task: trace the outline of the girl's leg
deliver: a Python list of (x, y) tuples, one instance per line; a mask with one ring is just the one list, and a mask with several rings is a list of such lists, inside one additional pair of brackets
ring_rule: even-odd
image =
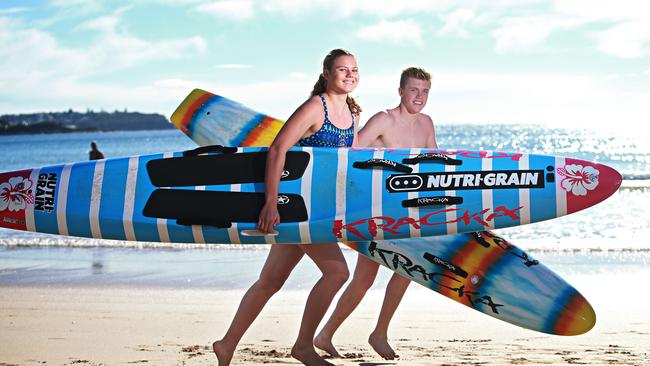
[(387, 286), (384, 299), (376, 327), (369, 337), (369, 343), (376, 352), (385, 359), (391, 360), (399, 356), (395, 352), (390, 346), (387, 340), (387, 332), (389, 324), (394, 314), (402, 299), (405, 292), (411, 281), (396, 273), (394, 273)]
[(353, 277), (353, 278), (344, 291), (338, 301), (335, 309), (325, 325), (314, 340), (314, 345), (335, 357), (341, 357), (332, 343), (333, 335), (343, 322), (352, 312), (358, 305), (368, 290), (372, 285), (377, 275), (379, 264), (359, 253)]
[(332, 365), (319, 356), (314, 349), (313, 340), (317, 328), (325, 314), (335, 295), (347, 280), (349, 276), (347, 265), (340, 249), (337, 243), (329, 243), (325, 244), (313, 244), (301, 245), (302, 249), (315, 263), (323, 274), (312, 289), (307, 300), (298, 336), (291, 353), (293, 357), (308, 365)]
[(243, 335), (253, 322), (271, 297), (281, 288), (293, 269), (305, 253), (297, 245), (272, 245), (268, 256), (258, 279), (249, 289), (243, 297), (228, 330), (222, 339), (213, 343), (213, 350), (219, 360), (219, 366), (225, 366), (229, 365), (237, 345)]

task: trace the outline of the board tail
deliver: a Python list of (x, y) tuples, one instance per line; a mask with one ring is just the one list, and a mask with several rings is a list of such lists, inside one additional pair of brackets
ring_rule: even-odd
[(32, 176), (32, 170), (17, 171), (4, 173), (0, 173), (0, 227), (21, 230), (28, 230), (26, 210), (34, 207), (35, 201), (37, 201), (40, 207), (45, 207), (45, 190), (41, 189), (44, 195), (38, 195), (37, 187), (37, 183)]
[(283, 125), (284, 121), (254, 111), (241, 104), (224, 97), (199, 89), (194, 89), (183, 101), (171, 116), (172, 123), (190, 138), (202, 146), (219, 144), (227, 146), (238, 146), (261, 147), (270, 145)]

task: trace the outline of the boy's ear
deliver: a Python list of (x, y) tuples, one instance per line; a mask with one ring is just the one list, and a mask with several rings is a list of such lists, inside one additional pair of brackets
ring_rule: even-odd
[(403, 95), (403, 89), (402, 87), (398, 87), (398, 93), (401, 98)]

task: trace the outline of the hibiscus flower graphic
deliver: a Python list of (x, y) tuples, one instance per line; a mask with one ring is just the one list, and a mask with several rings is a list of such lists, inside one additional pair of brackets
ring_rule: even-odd
[(33, 184), (31, 180), (21, 177), (11, 177), (8, 182), (0, 183), (0, 211), (3, 211), (7, 209), (10, 211), (17, 211), (24, 210), (27, 203), (34, 203), (34, 198), (31, 189)]
[(584, 167), (581, 165), (574, 164), (570, 165), (566, 165), (564, 168), (558, 168), (557, 173), (565, 177), (561, 182), (562, 187), (567, 191), (579, 196), (586, 196), (589, 190), (593, 190), (598, 186), (599, 171), (591, 166)]

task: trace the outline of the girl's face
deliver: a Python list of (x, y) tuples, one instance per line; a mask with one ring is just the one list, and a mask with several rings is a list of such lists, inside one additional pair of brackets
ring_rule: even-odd
[(343, 55), (345, 56), (340, 56), (335, 59), (330, 70), (325, 70), (323, 74), (327, 81), (328, 89), (343, 94), (347, 94), (353, 91), (356, 87), (359, 81), (359, 72), (356, 60), (353, 56)]

